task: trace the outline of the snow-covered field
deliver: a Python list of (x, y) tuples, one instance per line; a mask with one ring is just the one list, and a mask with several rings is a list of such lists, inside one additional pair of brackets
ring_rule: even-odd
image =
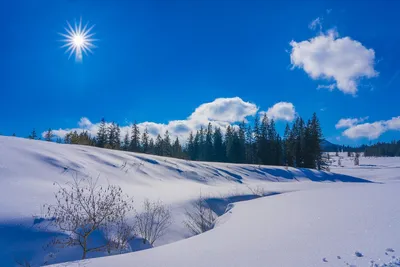
[[(71, 180), (74, 173), (96, 177), (100, 174), (100, 184), (119, 184), (136, 202), (135, 208), (140, 210), (140, 204), (143, 199), (161, 200), (171, 207), (173, 222), (166, 235), (155, 244), (155, 248), (119, 255), (89, 259), (83, 262), (69, 263), (61, 266), (208, 266), (371, 266), (371, 260), (380, 265), (392, 262), (390, 266), (399, 266), (400, 236), (400, 158), (360, 158), (360, 166), (355, 166), (346, 154), (340, 154), (343, 167), (337, 166), (337, 158), (332, 154), (334, 161), (330, 173), (304, 169), (252, 165), (196, 162), (82, 146), (66, 145), (8, 137), (0, 137), (0, 266), (16, 266), (16, 261), (28, 261), (34, 267), (44, 262), (55, 263), (80, 259), (80, 253), (75, 249), (66, 249), (54, 254), (43, 248), (57, 233), (38, 227), (43, 211), (41, 205), (54, 203), (55, 182), (62, 184)], [(229, 206), (228, 211), (219, 217), (215, 228), (203, 234), (188, 238), (189, 234), (183, 225), (184, 212), (200, 194), (226, 204), (232, 201), (252, 199), (259, 190), (270, 196), (235, 203)], [(139, 250), (140, 242), (132, 243), (132, 250)], [(105, 256), (99, 253), (91, 256)]]

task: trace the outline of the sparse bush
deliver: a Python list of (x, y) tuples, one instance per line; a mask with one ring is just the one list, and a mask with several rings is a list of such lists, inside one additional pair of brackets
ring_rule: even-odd
[(185, 225), (192, 234), (197, 235), (205, 232), (212, 229), (214, 226), (216, 216), (204, 199), (200, 194), (198, 199), (195, 201), (191, 210), (186, 210), (186, 219), (184, 222)]
[[(109, 251), (117, 246), (126, 244), (129, 239), (133, 238), (132, 234), (127, 233), (132, 230), (125, 222), (125, 218), (128, 213), (133, 210), (132, 201), (128, 196), (123, 194), (122, 190), (119, 186), (111, 185), (104, 187), (97, 184), (98, 179), (86, 178), (79, 178), (77, 175), (73, 177), (73, 181), (63, 186), (59, 185), (59, 190), (55, 193), (56, 205), (48, 205), (46, 216), (58, 229), (69, 234), (67, 238), (56, 238), (51, 244), (62, 247), (79, 246), (82, 250), (82, 259), (86, 259), (87, 253), (97, 251)], [(89, 239), (95, 231), (101, 231), (104, 233), (111, 233), (113, 229), (117, 231), (114, 239), (109, 238), (102, 244), (94, 246), (90, 244)]]
[(143, 212), (139, 213), (136, 213), (135, 219), (136, 221), (136, 233), (144, 239), (148, 241), (152, 246), (155, 241), (165, 234), (166, 230), (170, 226), (172, 222), (170, 210), (160, 201), (155, 202), (151, 202), (146, 198), (143, 203)]

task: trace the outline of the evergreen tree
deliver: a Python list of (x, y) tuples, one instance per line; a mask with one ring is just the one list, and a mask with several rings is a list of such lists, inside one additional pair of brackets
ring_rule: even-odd
[(203, 126), (201, 126), (200, 130), (198, 132), (198, 160), (203, 161), (205, 160), (205, 132)]
[(37, 139), (37, 134), (35, 129), (33, 129), (31, 133), (28, 137), (29, 139), (33, 139), (33, 140)]
[(183, 158), (183, 155), (182, 148), (179, 141), (178, 136), (175, 140), (173, 145), (172, 146), (172, 157), (179, 158)]
[(153, 138), (150, 138), (148, 150), (149, 155), (150, 154), (156, 154), (155, 151), (155, 146)]
[(223, 138), (221, 130), (218, 126), (217, 128), (215, 128), (213, 135), (213, 151), (214, 149), (213, 156), (214, 160), (218, 162), (224, 162), (226, 159), (226, 151), (223, 142)]
[(131, 137), (130, 150), (134, 152), (139, 152), (140, 150), (140, 132), (136, 122), (136, 120), (132, 126), (131, 133)]
[(154, 145), (154, 152), (156, 155), (163, 156), (163, 140), (160, 134), (158, 134)]
[(45, 139), (45, 141), (49, 141), (50, 142), (54, 135), (53, 136), (53, 132), (51, 128), (49, 128), (47, 132), (46, 132), (44, 137)]
[(105, 120), (106, 119), (102, 118), (100, 123), (98, 132), (97, 133), (97, 146), (100, 147), (105, 147), (105, 146), (107, 143), (107, 130)]
[(226, 130), (225, 137), (226, 155), (227, 161), (230, 162), (234, 162), (235, 154), (234, 156), (235, 151), (234, 146), (234, 133), (232, 127), (229, 125), (228, 125)]
[(204, 157), (206, 161), (212, 161), (214, 160), (213, 145), (213, 139), (212, 141), (213, 132), (211, 123), (209, 123), (206, 132), (206, 134), (204, 148), (204, 152), (205, 156)]
[(238, 136), (238, 149), (237, 147), (238, 152), (237, 159), (238, 163), (245, 163), (246, 157), (246, 125), (244, 121), (241, 121), (243, 122), (239, 125)]
[(245, 151), (245, 162), (249, 164), (253, 164), (256, 163), (255, 158), (255, 151), (254, 153), (255, 147), (253, 131), (251, 127), (251, 125), (248, 125), (246, 129)]
[(171, 142), (168, 129), (167, 131), (166, 129), (165, 135), (164, 133), (164, 138), (162, 142), (163, 154), (163, 156), (171, 157), (172, 155), (172, 151)]
[(188, 154), (189, 159), (192, 160), (196, 160), (195, 145), (194, 137), (192, 132), (190, 132), (188, 140), (187, 148)]
[(129, 138), (129, 134), (127, 131), (124, 137), (122, 149), (126, 151), (129, 150), (130, 142)]
[(146, 127), (142, 135), (142, 152), (145, 153), (149, 153), (149, 137), (147, 127)]

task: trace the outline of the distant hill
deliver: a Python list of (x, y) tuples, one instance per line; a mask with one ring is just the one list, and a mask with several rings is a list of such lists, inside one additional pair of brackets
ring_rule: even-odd
[(323, 151), (326, 152), (334, 152), (339, 151), (337, 150), (342, 148), (342, 146), (340, 145), (334, 144), (330, 142), (325, 139), (323, 139), (320, 144)]

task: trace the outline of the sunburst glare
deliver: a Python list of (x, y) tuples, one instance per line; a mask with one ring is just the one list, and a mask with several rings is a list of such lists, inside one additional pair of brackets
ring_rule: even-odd
[(83, 53), (88, 56), (88, 52), (93, 54), (92, 49), (96, 47), (93, 43), (97, 40), (92, 38), (96, 34), (92, 32), (94, 25), (89, 27), (87, 22), (84, 27), (82, 24), (82, 20), (81, 19), (78, 25), (75, 21), (74, 28), (67, 20), (67, 26), (65, 29), (66, 33), (60, 33), (61, 37), (62, 36), (66, 38), (61, 41), (66, 43), (61, 47), (66, 49), (65, 53), (69, 53), (69, 59), (75, 53), (75, 61), (82, 61)]

